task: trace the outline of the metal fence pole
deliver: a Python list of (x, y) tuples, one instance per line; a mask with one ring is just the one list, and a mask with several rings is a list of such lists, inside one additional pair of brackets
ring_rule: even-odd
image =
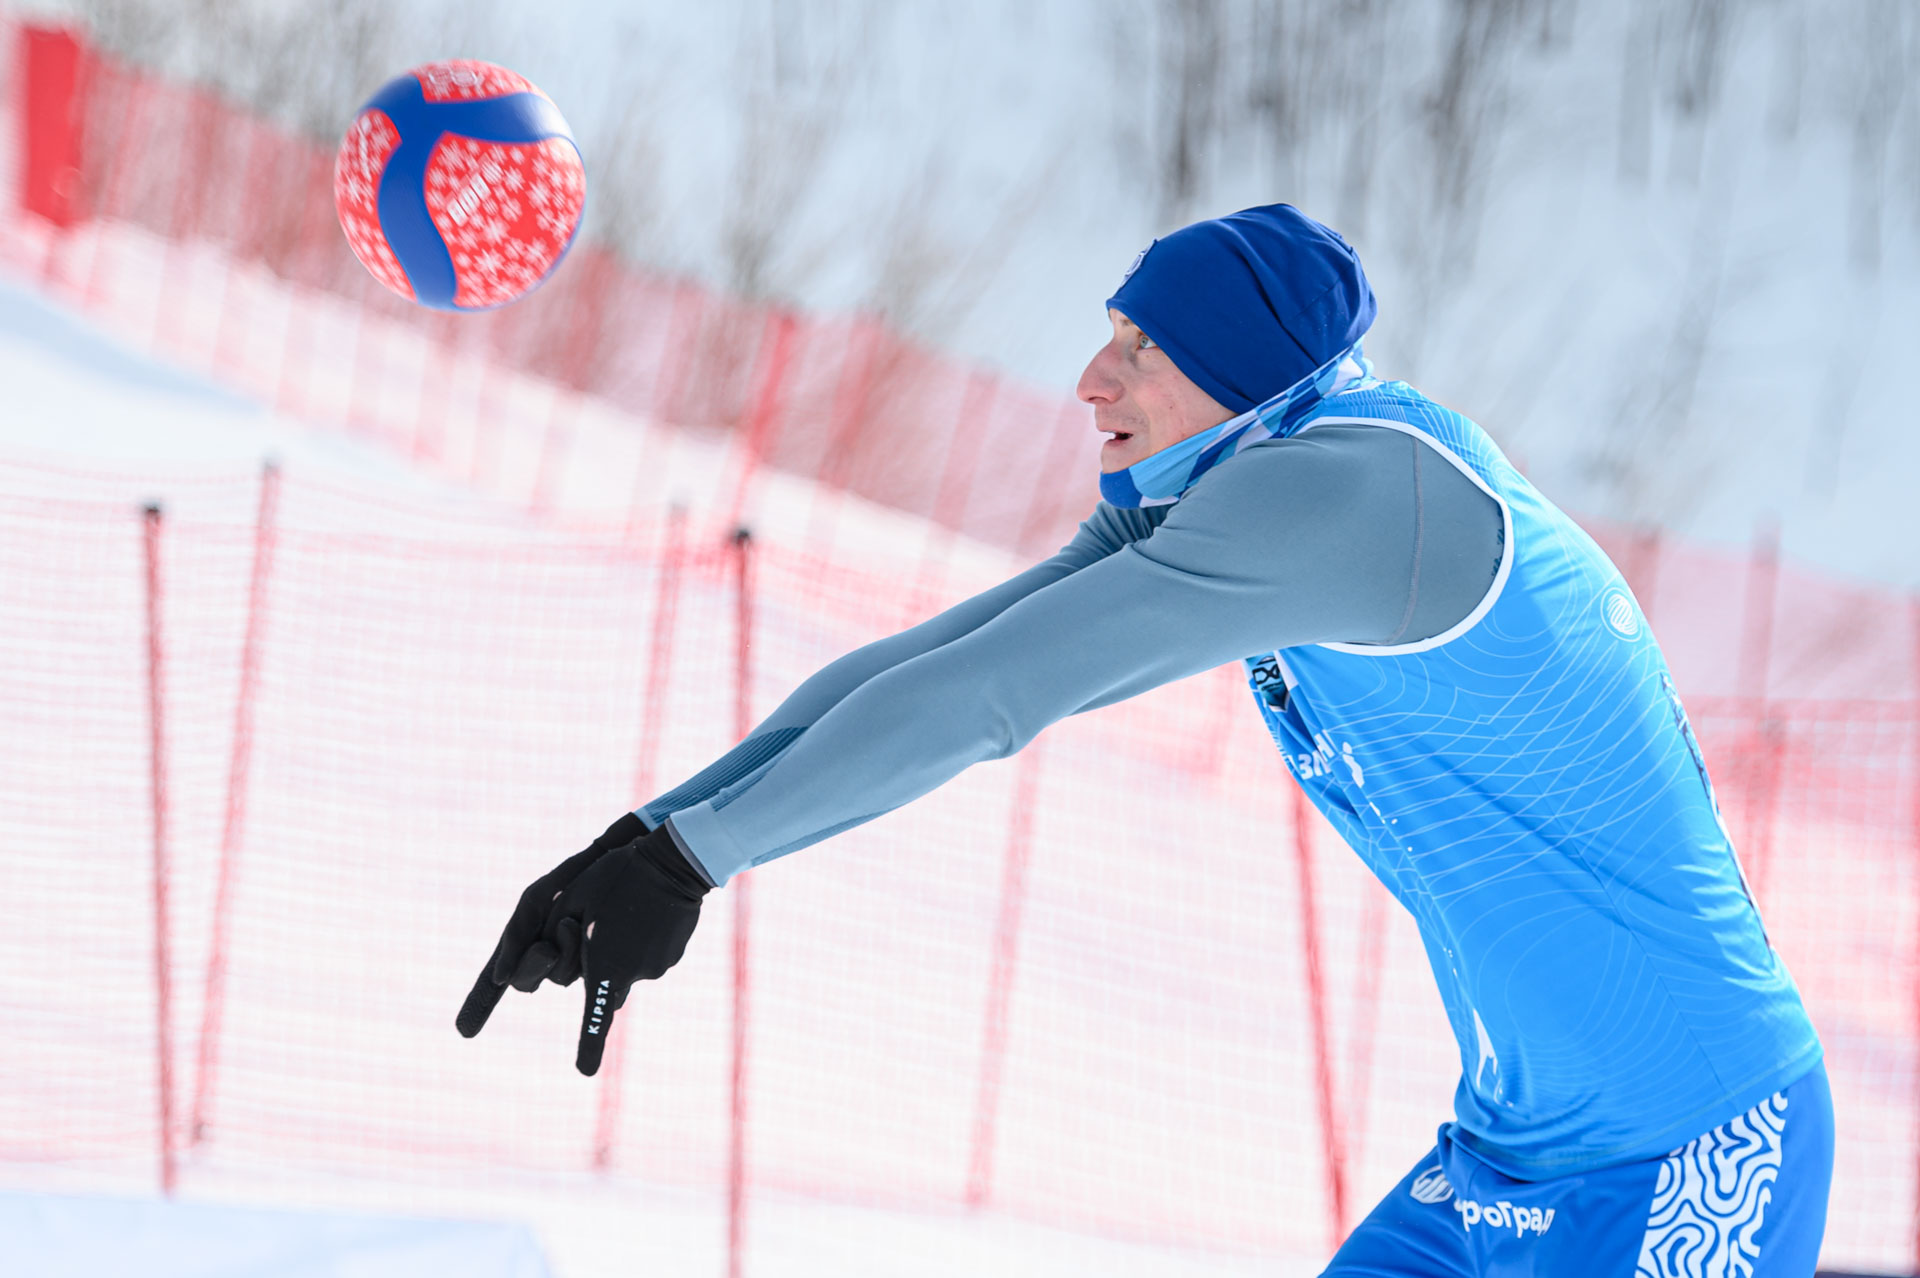
[(203, 1140), (209, 1127), (222, 1024), (235, 868), (243, 840), (267, 594), (276, 543), (280, 474), (278, 466), (268, 461), (262, 472), (239, 684), (237, 692), (225, 811), (217, 872), (215, 903), (188, 1141), (190, 1147)]
[(969, 1207), (983, 1208), (991, 1196), (999, 1103), (1008, 1040), (1011, 999), (1016, 975), (1021, 925), (1027, 894), (1028, 871), (1041, 765), (1041, 746), (1034, 742), (1020, 756), (1010, 814), (989, 984), (966, 1198)]
[(1309, 996), (1309, 1025), (1314, 1047), (1317, 1104), (1323, 1144), (1323, 1156), (1328, 1182), (1328, 1205), (1331, 1246), (1337, 1249), (1344, 1236), (1346, 1217), (1346, 1174), (1343, 1132), (1336, 1102), (1333, 1057), (1319, 929), (1319, 914), (1312, 860), (1312, 809), (1303, 791), (1297, 785), (1293, 792), (1294, 844), (1300, 905), (1302, 949)]
[[(745, 514), (751, 487), (772, 437), (775, 420), (780, 417), (786, 396), (786, 382), (799, 321), (789, 312), (777, 309), (768, 315), (762, 341), (753, 399), (741, 433), (732, 485), (723, 510), (725, 525), (738, 525)], [(744, 561), (746, 539), (739, 540)]]
[[(1911, 710), (1910, 727), (1913, 737), (1908, 779), (1911, 808), (1912, 841), (1911, 850), (1915, 865), (1920, 865), (1920, 592), (1909, 597), (1910, 637), (1912, 657), (1909, 696)], [(1920, 1274), (1920, 1161), (1916, 1162), (1915, 1194), (1910, 1230), (1912, 1242), (1911, 1267)], [(1916, 954), (1910, 973), (1913, 992), (1914, 1028), (1916, 1039), (1920, 1039), (1920, 952)], [(1916, 1112), (1920, 1112), (1920, 1071), (1916, 1071), (1914, 1083), (1914, 1101)], [(1916, 891), (1916, 910), (1920, 910), (1920, 891)]]
[(171, 1030), (171, 997), (168, 835), (168, 785), (165, 742), (164, 651), (160, 561), (162, 518), (160, 505), (148, 504), (143, 510), (143, 533), (150, 740), (150, 787), (152, 826), (154, 969), (156, 993), (156, 1076), (159, 1168), (162, 1192), (170, 1197), (175, 1189), (177, 1172), (173, 1106), (173, 1050)]
[[(750, 917), (751, 873), (735, 875), (728, 883), (734, 906), (732, 1042), (731, 1060), (727, 1278), (742, 1278), (744, 1263), (747, 1178), (748, 1065), (750, 992)], [(752, 645), (753, 611), (752, 537), (744, 527), (734, 533), (733, 546), (736, 587), (735, 736), (742, 739), (752, 730)]]
[(1736, 668), (1738, 695), (1749, 709), (1749, 726), (1742, 735), (1741, 782), (1743, 857), (1757, 908), (1764, 908), (1772, 851), (1772, 832), (1779, 770), (1785, 746), (1783, 727), (1775, 718), (1770, 705), (1769, 685), (1779, 571), (1778, 525), (1764, 522), (1755, 534), (1749, 565), (1742, 633)]

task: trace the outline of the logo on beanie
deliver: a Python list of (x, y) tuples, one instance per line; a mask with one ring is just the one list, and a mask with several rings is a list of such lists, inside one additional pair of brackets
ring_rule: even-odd
[(1157, 242), (1157, 238), (1148, 245), (1138, 252), (1132, 262), (1123, 274), (1121, 282), (1123, 286), (1137, 271), (1148, 253)]

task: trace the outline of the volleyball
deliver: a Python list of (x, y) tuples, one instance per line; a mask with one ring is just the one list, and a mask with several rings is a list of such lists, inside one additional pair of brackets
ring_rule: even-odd
[(570, 129), (555, 104), (526, 79), (500, 66), (478, 60), (449, 60), (419, 66), (388, 82), (364, 104), (341, 141), (334, 173), (335, 208), (350, 248), (378, 281), (401, 296), (437, 310), (478, 311), (501, 306), (529, 293), (556, 270), (576, 235), (585, 203), (585, 171)]

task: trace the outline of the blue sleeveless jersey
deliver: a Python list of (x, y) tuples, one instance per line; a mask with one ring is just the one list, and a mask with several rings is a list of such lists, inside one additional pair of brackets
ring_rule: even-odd
[(1462, 1057), (1454, 1136), (1506, 1175), (1537, 1180), (1663, 1154), (1746, 1110), (1811, 1070), (1822, 1051), (1790, 977), (1765, 935), (1713, 797), (1711, 784), (1665, 662), (1625, 581), (1595, 543), (1525, 480), (1477, 425), (1395, 381), (1336, 394), (1284, 432), (1290, 435), (1327, 423), (1367, 423), (1422, 438), (1499, 500), (1505, 521), (1504, 555), (1489, 593), (1464, 621), (1430, 640), (1392, 647), (1333, 644), (1289, 648), (1247, 661), (1253, 690), (1272, 734), (1306, 793), (1417, 921)]

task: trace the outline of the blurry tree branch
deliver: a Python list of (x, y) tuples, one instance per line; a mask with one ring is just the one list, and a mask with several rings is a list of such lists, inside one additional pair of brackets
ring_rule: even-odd
[(126, 59), (190, 77), (230, 99), (251, 104), (277, 120), (316, 138), (333, 138), (344, 128), (357, 104), (395, 70), (397, 34), (393, 5), (378, 0), (332, 0), (318, 5), (265, 5), (242, 0), (78, 0), (77, 7), (102, 47)]
[(1214, 144), (1221, 131), (1220, 96), (1223, 67), (1227, 0), (1165, 0), (1160, 9), (1160, 40), (1166, 103), (1162, 113), (1165, 125), (1161, 159), (1160, 192), (1160, 218), (1164, 225), (1187, 219), (1215, 158)]
[(748, 299), (795, 294), (818, 263), (823, 247), (807, 236), (806, 206), (820, 186), (834, 139), (844, 121), (853, 79), (868, 52), (859, 42), (808, 37), (812, 24), (838, 20), (858, 33), (868, 29), (863, 15), (833, 14), (802, 0), (768, 0), (764, 19), (743, 24), (735, 82), (741, 87), (739, 140), (733, 163), (732, 186), (722, 218), (722, 240), (730, 287)]
[(1920, 26), (1912, 6), (1878, 3), (1860, 5), (1852, 15), (1856, 50), (1853, 62), (1850, 144), (1849, 258), (1854, 268), (1869, 274), (1879, 271), (1882, 255), (1882, 229), (1888, 149), (1916, 63), (1916, 41), (1920, 39)]

